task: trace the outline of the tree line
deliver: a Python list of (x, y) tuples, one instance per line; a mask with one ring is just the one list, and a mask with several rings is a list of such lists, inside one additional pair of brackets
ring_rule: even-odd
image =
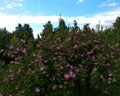
[[(6, 48), (13, 43), (13, 44), (17, 44), (17, 41), (21, 39), (21, 38), (27, 40), (27, 41), (32, 40), (37, 40), (46, 38), (44, 37), (49, 35), (56, 36), (63, 36), (64, 39), (70, 32), (70, 34), (74, 32), (81, 32), (81, 30), (76, 21), (77, 20), (74, 20), (73, 27), (70, 27), (66, 25), (64, 19), (60, 18), (59, 20), (59, 24), (58, 27), (55, 28), (54, 29), (52, 24), (51, 21), (49, 21), (44, 25), (42, 26), (44, 27), (42, 32), (39, 34), (38, 34), (36, 39), (34, 38), (33, 34), (33, 30), (30, 26), (29, 24), (23, 24), (25, 25), (19, 24), (18, 25), (12, 33), (10, 32), (5, 28), (0, 28), (0, 49), (2, 49)], [(99, 30), (99, 27), (97, 31), (110, 31), (111, 29), (118, 32), (120, 31), (120, 17), (117, 17), (115, 22), (113, 24), (112, 28), (108, 28), (105, 30)], [(89, 27), (89, 24), (85, 24), (83, 27), (83, 33), (84, 31), (86, 32), (92, 30), (90, 31), (95, 32), (95, 30), (94, 29)], [(100, 28), (100, 25), (96, 25), (99, 26)]]

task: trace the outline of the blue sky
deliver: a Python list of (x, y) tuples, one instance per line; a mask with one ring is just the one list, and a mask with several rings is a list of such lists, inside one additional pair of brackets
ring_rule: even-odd
[(101, 24), (105, 26), (110, 25), (114, 22), (117, 16), (120, 16), (120, 0), (0, 0), (0, 28), (6, 27), (8, 30), (12, 32), (18, 24), (19, 23), (23, 24), (26, 23), (31, 24), (29, 25), (33, 28), (34, 34), (35, 37), (36, 35), (36, 34), (40, 33), (43, 28), (43, 26), (42, 25), (46, 23), (49, 19), (51, 21), (55, 28), (58, 24), (58, 21), (61, 13), (63, 19), (65, 20), (67, 25), (71, 25), (72, 27), (73, 21), (73, 20), (77, 20), (77, 21), (79, 25), (83, 25), (86, 23), (90, 23), (91, 28), (92, 27), (96, 27), (94, 26), (99, 23), (100, 20)]

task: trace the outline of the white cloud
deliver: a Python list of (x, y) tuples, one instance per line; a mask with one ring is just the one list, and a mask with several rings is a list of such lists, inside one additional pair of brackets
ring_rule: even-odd
[(3, 8), (6, 9), (11, 9), (19, 7), (22, 7), (23, 5), (23, 0), (11, 0), (13, 1), (9, 0), (4, 0), (0, 1), (3, 3)]
[(77, 24), (82, 24), (83, 25), (87, 23), (91, 23), (90, 24), (91, 27), (95, 27), (97, 23), (98, 24), (100, 20), (102, 26), (103, 25), (104, 27), (108, 26), (112, 26), (112, 25), (115, 21), (118, 16), (120, 16), (120, 9), (116, 9), (118, 10), (115, 10), (107, 12), (99, 13), (92, 16), (87, 17), (89, 16), (81, 16), (69, 18), (66, 18), (68, 22), (73, 22), (71, 21), (75, 20), (79, 23)]
[(83, 3), (85, 1), (83, 0), (77, 0), (76, 4)]
[(12, 2), (14, 3), (9, 3), (5, 5), (5, 8), (10, 9), (23, 6), (23, 4), (21, 3)]
[(2, 7), (0, 7), (0, 11), (3, 11), (5, 9)]
[(8, 4), (4, 6), (8, 9), (12, 9), (14, 6), (12, 4)]
[(107, 3), (109, 4), (103, 3), (99, 6), (101, 7), (103, 7), (107, 6), (112, 7), (118, 5), (120, 3), (113, 2), (111, 3)]
[(119, 3), (112, 0), (104, 0), (106, 1), (102, 2), (102, 5), (101, 3), (99, 7), (106, 7), (106, 6), (110, 7), (117, 6)]
[(16, 0), (19, 2), (23, 2), (25, 0)]
[[(42, 27), (39, 27), (41, 26), (46, 23), (46, 22), (50, 20), (51, 21), (53, 25), (58, 23), (59, 18), (60, 17), (55, 15), (51, 16), (45, 16), (37, 15), (39, 16), (25, 15), (12, 15), (1, 13), (0, 14), (0, 28), (6, 27), (8, 30), (12, 32), (18, 24), (19, 23), (23, 24), (26, 23), (30, 24), (30, 25), (33, 29), (35, 38), (36, 36), (36, 34), (40, 32), (41, 29), (42, 31)], [(66, 21), (66, 24), (73, 24), (74, 19), (75, 20), (79, 23), (78, 24), (84, 25), (86, 23), (90, 23), (90, 27), (91, 25), (92, 27), (99, 23), (99, 19), (100, 20), (102, 25), (106, 26), (108, 25), (112, 25), (112, 24), (119, 15), (120, 17), (120, 9), (116, 9), (118, 10), (115, 10), (107, 12), (99, 13), (92, 16), (83, 16), (71, 17), (67, 17), (63, 16), (62, 18)], [(34, 26), (39, 26), (37, 27), (35, 28)]]
[[(0, 27), (4, 27), (7, 26), (7, 27), (11, 25), (11, 26), (15, 25), (14, 26), (19, 23), (25, 23), (38, 24), (45, 23), (50, 20), (51, 21), (54, 23), (54, 22), (58, 22), (58, 20), (59, 16), (37, 16), (23, 15), (9, 15), (2, 13), (0, 15), (0, 19), (1, 23), (0, 21)], [(3, 21), (6, 20), (6, 22)]]
[[(30, 25), (34, 24), (35, 25), (36, 23), (36, 26), (39, 26), (42, 24), (42, 25), (46, 23), (46, 22), (50, 20), (50, 22), (51, 20), (53, 24), (54, 23), (58, 22), (59, 18), (59, 16), (38, 16), (24, 15), (10, 15), (2, 13), (0, 13), (0, 28), (2, 28), (6, 27), (7, 29), (8, 30), (12, 32), (12, 31), (16, 29), (15, 28), (18, 24), (19, 23), (23, 24), (26, 23), (30, 24)], [(41, 27), (37, 27), (39, 28), (37, 30), (35, 27), (35, 29), (31, 26), (35, 32), (34, 31), (35, 34), (34, 35), (36, 38), (36, 33), (41, 32), (39, 31), (43, 29), (39, 29)]]

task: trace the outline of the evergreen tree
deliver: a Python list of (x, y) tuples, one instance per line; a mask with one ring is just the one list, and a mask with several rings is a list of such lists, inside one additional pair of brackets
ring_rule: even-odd
[(23, 28), (25, 32), (25, 38), (28, 39), (34, 39), (33, 32), (32, 28), (28, 25), (30, 24), (24, 24)]
[(89, 26), (89, 23), (85, 24), (83, 28), (83, 32), (91, 32), (91, 30)]
[(113, 22), (113, 26), (116, 31), (120, 33), (120, 17), (117, 17), (116, 21), (115, 22), (114, 24)]
[(16, 32), (22, 31), (22, 26), (19, 22), (18, 27), (16, 27)]
[(52, 26), (51, 21), (49, 21), (44, 25), (43, 26), (44, 28), (42, 33), (41, 34), (42, 37), (49, 36), (47, 35), (53, 34), (53, 24)]
[(76, 20), (75, 19), (73, 25), (74, 23), (74, 25), (72, 29), (72, 32), (80, 32), (80, 29), (77, 24), (78, 24)]
[(62, 37), (60, 38), (64, 41), (65, 38), (71, 34), (69, 34), (70, 30), (70, 27), (67, 27), (66, 23), (65, 23), (64, 19), (60, 18), (62, 17), (60, 15), (59, 23), (58, 27), (54, 28), (55, 38), (58, 37)]
[(8, 32), (6, 28), (1, 28), (0, 31), (0, 49), (3, 49), (8, 47), (10, 39), (11, 39), (12, 35), (12, 33)]
[(53, 32), (53, 24), (52, 26), (51, 21), (48, 21), (44, 26), (45, 30), (49, 32), (49, 33)]
[(70, 27), (67, 27), (65, 22), (64, 19), (61, 18), (61, 16), (60, 14), (59, 23), (58, 27), (54, 28), (54, 33), (60, 36), (60, 35), (68, 33), (70, 31)]
[(19, 25), (17, 26), (15, 32), (13, 33), (17, 35), (16, 36), (20, 39), (22, 38), (28, 40), (31, 38), (32, 39), (34, 39), (33, 32), (32, 28), (28, 25), (30, 24), (24, 24), (24, 26), (21, 25), (21, 24), (17, 24)]
[(63, 31), (66, 30), (67, 27), (64, 20), (61, 18), (60, 17), (59, 24), (59, 29)]

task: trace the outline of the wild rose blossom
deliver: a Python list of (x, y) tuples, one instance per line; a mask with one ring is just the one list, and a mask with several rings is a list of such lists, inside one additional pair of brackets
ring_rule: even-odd
[(57, 87), (56, 83), (55, 86), (54, 84), (52, 88), (54, 91)]
[(59, 88), (63, 89), (61, 88), (64, 88), (64, 86), (60, 84), (59, 87)]
[(21, 42), (24, 43), (27, 41), (24, 39), (20, 39)]
[(69, 79), (70, 78), (69, 74), (64, 73), (66, 74), (64, 74), (65, 79)]
[(44, 70), (44, 66), (40, 66), (40, 70), (43, 71)]
[(39, 93), (40, 92), (40, 88), (36, 87), (35, 90), (36, 93)]
[(0, 49), (0, 53), (1, 53), (5, 50), (2, 49)]
[(0, 92), (0, 96), (4, 96), (1, 94)]
[(12, 45), (11, 44), (9, 48), (12, 49), (15, 47)]
[(106, 67), (110, 66), (110, 64), (108, 63), (105, 64), (102, 65)]
[(93, 50), (91, 50), (87, 52), (87, 55), (91, 55), (93, 52)]
[(24, 47), (22, 51), (25, 55), (27, 52), (27, 51)]
[(96, 72), (97, 70), (97, 68), (93, 68), (92, 72)]
[(111, 77), (112, 75), (112, 73), (107, 74)]

